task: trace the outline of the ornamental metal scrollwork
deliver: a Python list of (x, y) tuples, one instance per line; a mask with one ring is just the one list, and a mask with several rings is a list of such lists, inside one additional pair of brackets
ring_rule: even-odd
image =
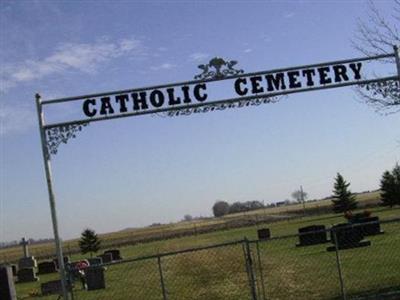
[(278, 97), (277, 95), (272, 97), (260, 97), (255, 99), (247, 100), (243, 100), (236, 102), (227, 103), (211, 104), (205, 106), (192, 108), (184, 108), (166, 112), (165, 116), (171, 117), (182, 116), (187, 116), (193, 114), (200, 113), (204, 113), (212, 111), (220, 111), (233, 108), (240, 108), (252, 106), (257, 106), (262, 104), (275, 103), (279, 101), (283, 96)]
[[(202, 73), (195, 76), (194, 79), (202, 79), (200, 80), (209, 79), (222, 79), (229, 76), (234, 75), (240, 74), (244, 72), (242, 69), (236, 69), (232, 68), (238, 63), (234, 60), (227, 61), (219, 57), (215, 57), (210, 60), (208, 64), (202, 64), (198, 66), (202, 71)], [(213, 68), (216, 70), (209, 70)]]
[(395, 80), (388, 80), (390, 81), (372, 82), (367, 84), (363, 84), (359, 86), (363, 88), (372, 93), (373, 96), (382, 96), (386, 98), (390, 96), (395, 98), (400, 99), (400, 82)]
[(57, 154), (59, 145), (62, 143), (66, 144), (70, 138), (76, 138), (76, 133), (82, 130), (83, 127), (87, 126), (90, 123), (88, 122), (75, 123), (77, 124), (65, 125), (59, 126), (46, 129), (46, 138), (48, 153), (53, 155)]

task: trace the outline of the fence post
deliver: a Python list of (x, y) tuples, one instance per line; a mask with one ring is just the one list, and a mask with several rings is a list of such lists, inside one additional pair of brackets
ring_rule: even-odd
[(255, 277), (254, 273), (253, 264), (249, 242), (247, 238), (244, 239), (244, 245), (246, 266), (246, 270), (248, 275), (250, 288), (251, 292), (252, 300), (257, 300), (257, 295), (255, 283)]
[(260, 255), (259, 242), (258, 240), (256, 243), (256, 245), (257, 253), (259, 269), (260, 273), (261, 287), (263, 300), (267, 299), (266, 298), (265, 294), (264, 277), (262, 264)]
[(162, 287), (163, 300), (167, 300), (167, 295), (165, 287), (164, 279), (162, 270), (161, 261), (161, 257), (159, 256), (158, 255), (157, 259), (159, 271), (160, 277), (161, 289)]
[(331, 229), (332, 235), (334, 240), (336, 257), (336, 261), (338, 272), (340, 284), (341, 292), (343, 300), (345, 300), (347, 299), (345, 291), (343, 275), (342, 274), (341, 262), (340, 257), (337, 240), (336, 229), (334, 228)]

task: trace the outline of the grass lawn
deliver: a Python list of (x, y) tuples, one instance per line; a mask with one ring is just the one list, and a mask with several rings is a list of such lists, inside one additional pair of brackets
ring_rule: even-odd
[[(265, 294), (267, 299), (334, 299), (340, 296), (340, 287), (335, 252), (326, 252), (327, 244), (298, 248), (294, 246), (298, 241), (297, 237), (288, 237), (258, 243), (260, 256), (257, 255), (257, 244), (251, 244), (258, 295)], [(242, 245), (238, 244), (219, 248), (215, 248), (163, 257), (161, 263), (168, 299), (239, 299), (251, 299), (248, 278)], [(367, 238), (373, 243), (368, 247), (340, 251), (341, 264), (346, 294), (352, 296), (400, 287), (400, 222), (381, 224), (385, 234)], [(116, 264), (108, 266), (105, 273), (107, 289), (95, 291), (83, 291), (77, 283), (75, 291), (75, 299), (139, 299), (163, 299), (157, 258)], [(256, 228), (253, 226), (198, 235), (140, 244), (120, 248), (123, 258), (131, 258), (237, 240), (245, 238), (256, 239)], [(296, 234), (298, 228), (313, 224), (330, 225), (346, 221), (341, 215), (327, 214), (323, 215), (272, 223), (267, 225), (270, 229), (273, 236)], [(37, 297), (28, 297), (30, 292), (40, 292), (40, 283), (57, 278), (57, 274), (40, 276), (40, 282), (17, 284), (18, 299), (33, 299)], [(400, 209), (387, 209), (379, 208), (371, 210), (383, 220), (400, 217)], [(73, 255), (73, 261), (84, 257), (80, 255)], [(39, 297), (44, 300), (58, 297)]]

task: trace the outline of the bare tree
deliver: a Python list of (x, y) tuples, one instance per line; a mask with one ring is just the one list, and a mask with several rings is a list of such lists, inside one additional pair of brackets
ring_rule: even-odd
[[(392, 14), (388, 16), (383, 16), (382, 14), (372, 1), (369, 2), (369, 10), (368, 19), (359, 21), (357, 32), (353, 42), (353, 46), (362, 53), (367, 56), (375, 56), (383, 54), (392, 54), (394, 50), (393, 46), (400, 46), (400, 34), (398, 24), (400, 24), (400, 0), (394, 0)], [(400, 85), (399, 81), (394, 80), (385, 82), (376, 82), (361, 86), (357, 91), (361, 98), (381, 112), (390, 113), (400, 112)], [(389, 63), (394, 64), (396, 63), (394, 58), (386, 58), (381, 60), (382, 63)]]
[(301, 189), (294, 191), (291, 195), (293, 199), (295, 199), (298, 203), (302, 203), (307, 199), (308, 195), (309, 194)]

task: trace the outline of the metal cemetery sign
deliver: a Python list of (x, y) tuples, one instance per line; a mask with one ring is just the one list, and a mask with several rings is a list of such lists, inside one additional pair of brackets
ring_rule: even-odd
[[(391, 91), (400, 94), (400, 58), (398, 49), (394, 46), (394, 52), (390, 54), (337, 61), (250, 73), (246, 73), (242, 70), (236, 68), (237, 62), (220, 58), (214, 58), (207, 64), (197, 66), (203, 71), (190, 81), (139, 88), (42, 101), (39, 95), (36, 95), (38, 115), (49, 195), (57, 253), (62, 281), (64, 299), (68, 299), (65, 276), (64, 262), (62, 258), (62, 250), (58, 232), (54, 194), (52, 184), (50, 158), (52, 154), (56, 154), (60, 144), (65, 143), (86, 125), (94, 122), (119, 118), (149, 114), (163, 113), (168, 116), (176, 116), (222, 110), (229, 108), (242, 107), (277, 102), (279, 96), (302, 92), (356, 85), (368, 88), (375, 88), (378, 84), (382, 91)], [(373, 64), (384, 58), (394, 58), (396, 62), (396, 68), (393, 75), (376, 76)], [(52, 119), (49, 124), (45, 124), (44, 113), (51, 119), (52, 112), (51, 108), (60, 105), (68, 105), (63, 108), (72, 114), (66, 119), (56, 120)]]
[[(232, 86), (236, 97), (254, 97), (282, 94), (287, 92), (300, 91), (312, 87), (323, 86), (328, 87), (342, 83), (356, 82), (361, 79), (361, 74), (362, 62), (355, 63), (327, 65), (319, 67), (297, 68), (298, 69), (260, 73), (262, 74), (242, 76), (234, 80)], [(197, 106), (208, 101), (208, 83), (192, 83), (194, 84), (177, 85), (166, 88), (155, 88), (136, 90), (129, 92), (107, 96), (90, 98), (83, 101), (82, 109), (85, 116), (97, 119), (108, 116), (128, 113), (141, 113), (146, 112), (151, 113), (160, 108), (173, 109), (179, 109), (184, 108), (186, 104), (193, 104)], [(222, 75), (218, 76), (222, 79)]]
[[(42, 105), (58, 104), (70, 102), (79, 103), (75, 108), (74, 120), (56, 120), (52, 125), (47, 125), (46, 129), (130, 116), (164, 112), (170, 116), (186, 115), (192, 113), (204, 112), (248, 105), (255, 105), (276, 101), (276, 96), (308, 91), (353, 85), (368, 84), (378, 81), (389, 83), (397, 80), (397, 76), (383, 76), (378, 79), (372, 76), (368, 78), (366, 74), (371, 63), (383, 58), (394, 57), (395, 53), (373, 57), (369, 57), (339, 61), (245, 74), (243, 70), (235, 69), (236, 61), (226, 61), (220, 58), (214, 58), (206, 65), (198, 66), (204, 71), (200, 74), (195, 76), (195, 80), (149, 87), (103, 93), (43, 101)], [(79, 111), (75, 110), (79, 105)]]

